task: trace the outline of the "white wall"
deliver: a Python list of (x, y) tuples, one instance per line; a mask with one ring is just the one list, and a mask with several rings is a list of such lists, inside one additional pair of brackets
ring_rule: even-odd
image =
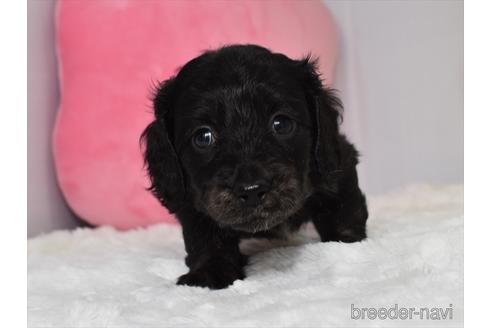
[(67, 208), (57, 187), (51, 153), (51, 134), (58, 104), (58, 93), (57, 70), (54, 37), (54, 20), (53, 20), (55, 1), (51, 0), (38, 1), (30, 0), (28, 4), (28, 85), (28, 161), (27, 165), (28, 173), (28, 205), (27, 210), (28, 216), (27, 233), (28, 237), (58, 229), (71, 228), (77, 225), (72, 215)]
[(334, 87), (339, 89), (346, 106), (343, 128), (358, 147), (362, 154), (359, 170), (363, 187), (369, 192), (382, 192), (407, 183), (418, 182), (446, 183), (463, 182), (463, 3), (459, 1), (324, 1), (331, 10), (339, 28), (340, 53)]

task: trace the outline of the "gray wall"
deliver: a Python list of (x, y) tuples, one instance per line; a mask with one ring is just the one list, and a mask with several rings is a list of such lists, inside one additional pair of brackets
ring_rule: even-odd
[(75, 226), (76, 222), (66, 206), (57, 187), (51, 152), (51, 134), (58, 104), (57, 68), (54, 41), (54, 22), (53, 18), (55, 5), (55, 1), (49, 0), (29, 0), (28, 5), (28, 52), (27, 56), (28, 76), (27, 90), (28, 94), (28, 159), (27, 168), (28, 182), (27, 191), (28, 205), (27, 212), (28, 216), (27, 235), (31, 236), (57, 229), (71, 228)]
[[(414, 182), (453, 183), (463, 181), (463, 3), (456, 1), (331, 1), (324, 1), (332, 11), (339, 29), (340, 49), (335, 85), (340, 91), (346, 106), (343, 129), (357, 145), (362, 154), (359, 170), (363, 188), (370, 193), (382, 192), (405, 184)], [(28, 0), (28, 236), (59, 229), (75, 227), (76, 222), (64, 203), (56, 184), (50, 147), (52, 129), (58, 103), (58, 92), (53, 20), (54, 0)]]
[(332, 12), (339, 29), (339, 58), (334, 86), (339, 89), (346, 106), (343, 128), (356, 144), (362, 155), (359, 170), (364, 189), (372, 193), (383, 192), (408, 183), (428, 182), (433, 183), (452, 183), (463, 182), (463, 160), (464, 142), (463, 113), (463, 3), (459, 1), (325, 1)]

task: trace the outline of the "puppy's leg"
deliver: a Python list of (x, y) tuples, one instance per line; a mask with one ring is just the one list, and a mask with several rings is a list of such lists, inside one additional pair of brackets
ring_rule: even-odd
[(342, 186), (337, 197), (333, 197), (320, 195), (316, 196), (311, 203), (312, 213), (312, 220), (323, 242), (331, 241), (354, 242), (362, 240), (366, 238), (366, 223), (368, 214), (365, 197), (357, 185), (357, 178), (354, 185), (354, 179), (344, 179), (345, 185)]
[(195, 217), (192, 222), (182, 222), (185, 245), (188, 254), (186, 258), (186, 263), (189, 268), (189, 272), (178, 278), (177, 285), (184, 285), (206, 287), (213, 289), (220, 289), (231, 285), (236, 279), (245, 279), (244, 268), (247, 262), (246, 257), (239, 252), (239, 238), (232, 232), (226, 232), (222, 229), (220, 229), (209, 219), (205, 217)]

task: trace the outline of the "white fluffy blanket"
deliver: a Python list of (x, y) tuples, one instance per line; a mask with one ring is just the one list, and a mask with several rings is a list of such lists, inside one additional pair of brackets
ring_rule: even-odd
[[(293, 240), (290, 246), (258, 241), (241, 244), (245, 252), (253, 254), (247, 267), (247, 278), (224, 290), (212, 291), (206, 289), (175, 285), (176, 278), (188, 270), (183, 261), (185, 254), (179, 226), (160, 225), (128, 232), (119, 232), (109, 227), (56, 232), (28, 240), (28, 322), (30, 327), (243, 327), (427, 326), (461, 326), (463, 318), (463, 186), (437, 187), (423, 185), (409, 187), (391, 194), (369, 198), (370, 218), (368, 222), (368, 240), (352, 244), (318, 242), (312, 226), (305, 227), (302, 237)], [(383, 307), (390, 311), (396, 307), (422, 309), (423, 316), (389, 318), (368, 316), (370, 309)], [(433, 308), (451, 309), (442, 320), (432, 320), (428, 315)], [(364, 318), (355, 318), (364, 311)]]

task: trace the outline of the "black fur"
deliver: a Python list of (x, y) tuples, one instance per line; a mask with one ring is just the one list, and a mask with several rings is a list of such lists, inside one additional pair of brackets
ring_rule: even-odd
[[(338, 126), (342, 104), (333, 91), (323, 87), (314, 61), (309, 59), (295, 60), (255, 45), (234, 45), (207, 52), (187, 63), (176, 76), (160, 84), (157, 89), (154, 100), (155, 120), (144, 130), (141, 141), (146, 144), (145, 159), (151, 183), (150, 191), (171, 211), (175, 213), (182, 226), (187, 255), (186, 263), (190, 270), (178, 279), (178, 284), (215, 288), (223, 288), (245, 277), (244, 270), (247, 260), (239, 251), (238, 243), (241, 238), (256, 237), (278, 237), (281, 231), (298, 229), (302, 223), (312, 220), (323, 241), (355, 242), (366, 238), (365, 226), (368, 215), (364, 196), (359, 188), (356, 169), (358, 154), (354, 147), (339, 131)], [(204, 148), (196, 139), (197, 131), (209, 131), (215, 143)]]

